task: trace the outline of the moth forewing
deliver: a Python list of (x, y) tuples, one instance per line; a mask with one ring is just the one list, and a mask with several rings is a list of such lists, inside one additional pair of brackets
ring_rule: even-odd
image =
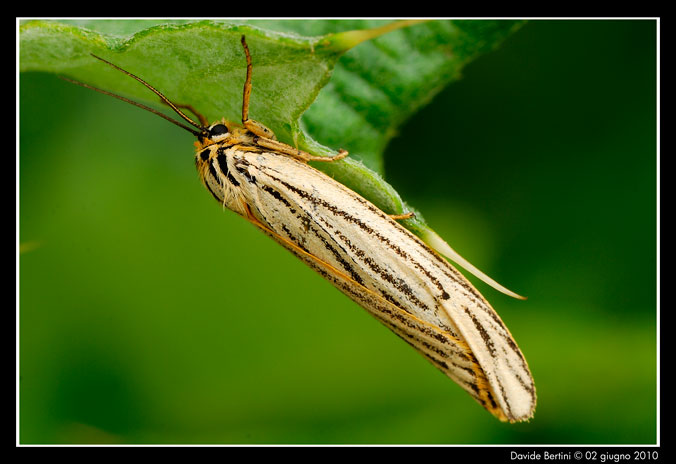
[(417, 349), (433, 363), (469, 392), (490, 411), (503, 420), (522, 420), (531, 417), (535, 402), (533, 381), (523, 356), (500, 318), (475, 288), (442, 257), (386, 214), (351, 190), (310, 166), (282, 154), (264, 151), (240, 151), (234, 146), (223, 152), (231, 179), (222, 178), (223, 189), (232, 189), (236, 184), (237, 200), (247, 204), (246, 217), (262, 228)]
[[(525, 420), (532, 416), (536, 400), (534, 384), (525, 359), (499, 316), (475, 288), (444, 258), (378, 208), (348, 188), (307, 164), (308, 161), (339, 160), (348, 154), (342, 150), (333, 158), (317, 157), (278, 141), (271, 130), (248, 117), (252, 64), (248, 48), (243, 35), (241, 39), (247, 62), (247, 71), (243, 97), (241, 126), (223, 120), (207, 126), (207, 119), (188, 105), (175, 104), (140, 78), (101, 58), (97, 58), (139, 81), (155, 93), (190, 126), (174, 120), (150, 108), (109, 92), (67, 79), (73, 82), (128, 102), (157, 114), (197, 136), (195, 161), (199, 175), (205, 187), (218, 202), (245, 218), (284, 246), (416, 349), (499, 419), (511, 421)], [(198, 117), (199, 124), (184, 114), (180, 108), (187, 108)]]

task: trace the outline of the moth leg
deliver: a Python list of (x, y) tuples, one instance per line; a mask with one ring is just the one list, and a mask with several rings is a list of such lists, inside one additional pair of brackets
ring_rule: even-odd
[(277, 139), (273, 131), (261, 123), (257, 121), (251, 119), (247, 119), (242, 121), (245, 128), (257, 136), (277, 141)]
[(344, 158), (348, 155), (347, 151), (340, 149), (338, 155), (331, 157), (323, 157), (315, 156), (303, 151), (278, 141), (273, 131), (262, 124), (249, 118), (249, 105), (252, 88), (252, 61), (249, 49), (244, 36), (242, 34), (241, 41), (245, 53), (247, 65), (246, 72), (246, 77), (243, 91), (242, 114), (242, 125), (256, 136), (255, 141), (257, 145), (294, 157), (305, 162), (310, 161), (321, 161), (325, 162), (336, 161)]
[(280, 153), (288, 155), (304, 162), (312, 161), (331, 162), (340, 160), (348, 156), (348, 152), (344, 150), (339, 150), (338, 154), (332, 157), (316, 156), (276, 140), (269, 139), (262, 137), (257, 137), (255, 140), (256, 144), (262, 147), (270, 149)]
[(245, 128), (254, 134), (260, 137), (264, 137), (269, 139), (276, 140), (274, 132), (262, 124), (248, 117), (250, 97), (252, 89), (252, 62), (250, 53), (244, 35), (242, 35), (241, 42), (245, 52), (247, 65), (246, 72), (246, 77), (243, 91), (242, 114), (242, 123)]
[(252, 63), (250, 53), (243, 34), (241, 37), (241, 42), (245, 52), (247, 65), (246, 72), (246, 76), (243, 93), (242, 116), (242, 122), (248, 121), (248, 117), (249, 101), (252, 87), (251, 82), (252, 67)]
[(395, 220), (400, 220), (409, 219), (415, 216), (414, 212), (411, 211), (403, 214), (389, 214), (388, 216), (391, 218)]

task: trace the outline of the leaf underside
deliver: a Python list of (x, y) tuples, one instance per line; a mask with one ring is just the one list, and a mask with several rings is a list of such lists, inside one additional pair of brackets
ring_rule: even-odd
[[(272, 129), (280, 140), (315, 154), (331, 156), (340, 148), (348, 150), (351, 156), (337, 163), (318, 163), (314, 164), (389, 213), (398, 214), (412, 210), (383, 178), (385, 147), (401, 125), (449, 83), (459, 78), (462, 67), (481, 54), (491, 50), (521, 25), (520, 21), (449, 20), (424, 22), (401, 28), (369, 40), (391, 21), (373, 20), (255, 20), (248, 21), (142, 20), (75, 20), (71, 21), (26, 21), (20, 27), (20, 71), (54, 72), (165, 110), (155, 95), (134, 80), (94, 59), (90, 54), (94, 53), (139, 76), (176, 103), (189, 103), (212, 121), (225, 119), (237, 122), (241, 121), (241, 103), (246, 64), (239, 37), (246, 35), (253, 62), (253, 89), (249, 116)], [(414, 218), (401, 223), (423, 239), (429, 230), (418, 213)]]

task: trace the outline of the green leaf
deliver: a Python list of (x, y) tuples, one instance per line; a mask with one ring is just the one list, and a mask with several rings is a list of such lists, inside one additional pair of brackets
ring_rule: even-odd
[[(138, 101), (157, 102), (157, 98), (136, 81), (94, 59), (90, 54), (94, 53), (143, 78), (174, 102), (190, 104), (211, 120), (226, 119), (236, 121), (241, 119), (242, 88), (245, 76), (245, 56), (239, 41), (242, 34), (246, 35), (253, 62), (253, 89), (249, 116), (272, 129), (280, 140), (319, 155), (331, 156), (340, 148), (348, 150), (352, 156), (338, 163), (315, 163), (318, 167), (359, 193), (388, 213), (403, 213), (411, 210), (382, 176), (384, 170), (383, 151), (403, 123), (447, 85), (460, 76), (460, 70), (471, 60), (495, 47), (522, 23), (517, 21), (404, 21), (397, 23), (375, 20), (325, 21), (245, 21), (77, 20), (73, 21), (28, 21), (20, 26), (20, 70), (58, 73)], [(402, 223), (424, 239), (429, 230), (418, 213), (414, 218)]]

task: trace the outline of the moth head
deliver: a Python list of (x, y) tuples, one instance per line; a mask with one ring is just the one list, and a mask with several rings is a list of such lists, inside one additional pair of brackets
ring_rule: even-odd
[(232, 134), (228, 125), (230, 125), (224, 120), (208, 125), (202, 127), (200, 132), (196, 134), (198, 140), (195, 144), (198, 150), (213, 144), (218, 143), (232, 136)]

